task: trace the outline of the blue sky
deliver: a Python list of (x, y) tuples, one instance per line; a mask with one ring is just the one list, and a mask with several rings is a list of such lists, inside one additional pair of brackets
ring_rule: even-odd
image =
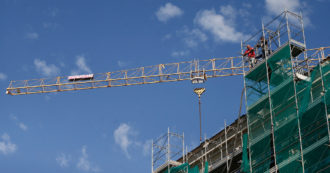
[[(259, 29), (262, 21), (269, 19), (286, 8), (298, 12), (302, 9), (306, 23), (305, 33), (307, 40), (307, 47), (312, 48), (329, 45), (329, 15), (330, 0), (298, 0), (255, 0), (251, 1), (241, 0), (232, 1), (228, 0), (165, 0), (75, 1), (38, 0), (33, 1), (15, 0), (1, 0), (0, 5), (0, 92), (0, 172), (12, 173), (25, 172), (71, 172), (150, 172), (150, 140), (155, 138), (166, 132), (168, 127), (179, 133), (185, 132), (185, 143), (191, 148), (199, 144), (199, 128), (197, 98), (193, 92), (194, 86), (187, 81), (182, 82), (99, 89), (85, 91), (21, 96), (9, 96), (4, 94), (10, 80), (19, 80), (87, 73), (98, 73), (158, 64), (198, 59), (204, 59), (237, 56), (240, 51), (240, 40)], [(241, 76), (209, 79), (204, 86), (208, 91), (202, 96), (203, 130), (207, 137), (212, 136), (224, 127), (224, 119), (229, 123), (236, 119), (239, 107), (240, 95), (243, 83)]]

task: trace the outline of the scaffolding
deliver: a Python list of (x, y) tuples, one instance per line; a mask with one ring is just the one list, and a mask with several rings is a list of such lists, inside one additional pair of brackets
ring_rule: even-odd
[[(329, 53), (327, 56), (324, 48), (313, 50), (307, 50), (306, 47), (303, 22), (302, 16), (289, 11), (285, 11), (266, 25), (262, 24), (262, 30), (255, 34), (249, 39), (241, 43), (242, 53), (246, 45), (252, 45), (259, 42), (255, 47), (256, 53), (256, 57), (261, 57), (252, 68), (244, 68), (244, 82), (248, 129), (248, 140), (250, 172), (330, 172), (329, 127), (329, 93)], [(314, 52), (309, 57), (307, 52)]]
[(171, 132), (170, 133), (170, 128), (168, 128), (168, 132), (155, 140), (152, 141), (152, 157), (151, 161), (152, 165), (151, 172), (154, 173), (165, 173), (166, 170), (169, 173), (172, 168), (175, 167), (182, 165), (185, 162), (177, 162), (178, 158), (183, 157), (184, 159), (184, 134), (181, 135), (177, 133)]
[[(247, 133), (247, 129), (246, 116), (244, 115), (239, 117), (236, 121), (228, 125), (224, 121), (224, 126), (223, 130), (218, 133), (210, 138), (206, 139), (197, 147), (191, 151), (187, 153), (187, 147), (185, 154), (174, 162), (173, 157), (169, 162), (166, 158), (168, 150), (167, 145), (167, 135), (166, 134), (155, 140), (154, 139), (153, 146), (152, 171), (156, 173), (168, 173), (166, 172), (175, 173), (180, 170), (185, 173), (197, 173), (201, 172), (205, 173), (210, 172), (210, 173), (221, 172), (237, 172), (240, 168), (240, 163), (242, 155), (243, 134)], [(171, 144), (169, 148), (173, 148)], [(162, 155), (162, 159), (158, 157)], [(178, 143), (175, 145), (179, 146)], [(183, 151), (181, 149), (180, 153)]]
[[(208, 172), (212, 173), (225, 172), (229, 173), (240, 172), (250, 173), (259, 172), (330, 172), (330, 130), (329, 125), (330, 113), (330, 47), (323, 47), (315, 49), (307, 49), (306, 46), (302, 16), (289, 11), (285, 11), (266, 24), (262, 24), (262, 29), (247, 40), (241, 43), (242, 52), (247, 45), (252, 45), (255, 49), (257, 60), (252, 66), (241, 56), (241, 66), (244, 79), (245, 102), (247, 115), (241, 116), (233, 123), (229, 125), (225, 122), (224, 129), (209, 139), (205, 139), (201, 144), (190, 152), (184, 152), (184, 142), (182, 141), (183, 147), (179, 153), (183, 153), (182, 157), (178, 158), (171, 157), (172, 147), (169, 143), (170, 132), (153, 142), (152, 173), (191, 173)], [(153, 149), (159, 149), (156, 153)], [(165, 159), (160, 159), (162, 155)]]
[(208, 169), (210, 173), (215, 172), (231, 172), (240, 170), (240, 162), (242, 154), (242, 137), (244, 133), (247, 133), (246, 120), (246, 116), (242, 116), (233, 123), (229, 125), (224, 121), (224, 127), (222, 131), (212, 137), (207, 139), (196, 148), (187, 154), (186, 157), (188, 163), (193, 166), (199, 166), (202, 170), (206, 168), (204, 164), (206, 162), (208, 162)]

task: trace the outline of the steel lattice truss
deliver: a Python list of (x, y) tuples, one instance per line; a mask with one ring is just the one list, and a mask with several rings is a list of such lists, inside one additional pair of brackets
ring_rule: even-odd
[(192, 61), (157, 65), (144, 67), (129, 70), (125, 70), (96, 74), (95, 73), (93, 79), (82, 81), (69, 81), (68, 76), (64, 77), (57, 77), (46, 79), (39, 79), (16, 81), (11, 81), (9, 86), (7, 89), (7, 94), (14, 95), (19, 95), (41, 93), (45, 93), (65, 91), (81, 90), (90, 89), (112, 87), (146, 84), (190, 80), (194, 77), (201, 76), (209, 78), (225, 76), (242, 75), (243, 73), (242, 57), (230, 57), (228, 58), (218, 58), (206, 60), (196, 60)]
[[(203, 77), (204, 79), (218, 77), (241, 75), (243, 75), (243, 69), (248, 70), (248, 65), (242, 57), (230, 57), (226, 58), (217, 58), (205, 60), (196, 60), (176, 63), (162, 64), (152, 66), (142, 67), (134, 69), (103, 73), (93, 74), (93, 79), (82, 81), (72, 81), (68, 80), (68, 76), (60, 77), (36, 79), (29, 80), (11, 81), (7, 89), (6, 93), (10, 95), (20, 95), (42, 93), (46, 93), (66, 91), (82, 90), (100, 88), (101, 88), (136, 85), (178, 81), (191, 80), (195, 77)], [(306, 52), (312, 52), (310, 58), (306, 58), (297, 59), (297, 64), (302, 64), (299, 66), (306, 66), (308, 63), (310, 68), (318, 64), (320, 59), (325, 59), (330, 55), (324, 52), (329, 51), (330, 47), (323, 47), (319, 48), (306, 50)], [(317, 58), (317, 56), (321, 56), (321, 58)]]

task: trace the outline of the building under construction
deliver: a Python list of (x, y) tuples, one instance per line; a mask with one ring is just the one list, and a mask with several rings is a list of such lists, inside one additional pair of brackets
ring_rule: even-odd
[[(247, 40), (241, 43), (242, 53), (247, 45), (255, 45), (256, 56), (262, 58), (248, 62), (242, 57), (242, 62), (244, 81), (246, 115), (240, 116), (236, 121), (229, 125), (213, 137), (206, 139), (196, 148), (188, 152), (184, 145), (184, 135), (168, 132), (167, 134), (153, 141), (152, 166), (152, 173), (187, 173), (258, 172), (330, 172), (330, 133), (329, 129), (330, 109), (330, 63), (329, 48), (307, 49), (305, 40), (302, 16), (286, 10), (267, 24), (262, 24), (262, 29)], [(206, 69), (200, 65), (199, 68)]]
[[(242, 92), (241, 105), (245, 102), (246, 115), (241, 115), (241, 109), (236, 121), (228, 125), (225, 121), (225, 128), (212, 137), (201, 142), (199, 146), (188, 152), (184, 142), (184, 134), (172, 133), (169, 128), (166, 134), (153, 141), (152, 150), (151, 173), (202, 173), (243, 172), (247, 173), (262, 172), (282, 172), (286, 173), (299, 172), (330, 172), (330, 133), (329, 129), (330, 109), (330, 47), (323, 47), (315, 49), (307, 49), (302, 16), (289, 11), (285, 11), (267, 24), (262, 24), (262, 29), (246, 40), (241, 42), (242, 56), (157, 65), (113, 72), (41, 79), (17, 81), (11, 81), (6, 91), (8, 95), (19, 95), (81, 90), (136, 85), (190, 80), (194, 83), (199, 83), (209, 78), (238, 75), (243, 75), (244, 92)], [(254, 47), (255, 56), (248, 58), (243, 56), (244, 51), (248, 44)]]

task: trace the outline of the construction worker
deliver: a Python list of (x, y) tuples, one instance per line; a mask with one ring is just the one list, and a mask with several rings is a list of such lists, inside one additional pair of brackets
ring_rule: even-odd
[(263, 58), (263, 60), (266, 56), (266, 53), (270, 53), (266, 51), (268, 51), (268, 41), (263, 37), (265, 36), (261, 36), (256, 46), (256, 48), (261, 48), (261, 54), (256, 57), (256, 59)]
[(246, 52), (242, 55), (245, 56), (247, 55), (250, 63), (250, 68), (253, 68), (255, 64), (255, 52), (253, 48), (249, 45), (248, 44), (245, 51)]

